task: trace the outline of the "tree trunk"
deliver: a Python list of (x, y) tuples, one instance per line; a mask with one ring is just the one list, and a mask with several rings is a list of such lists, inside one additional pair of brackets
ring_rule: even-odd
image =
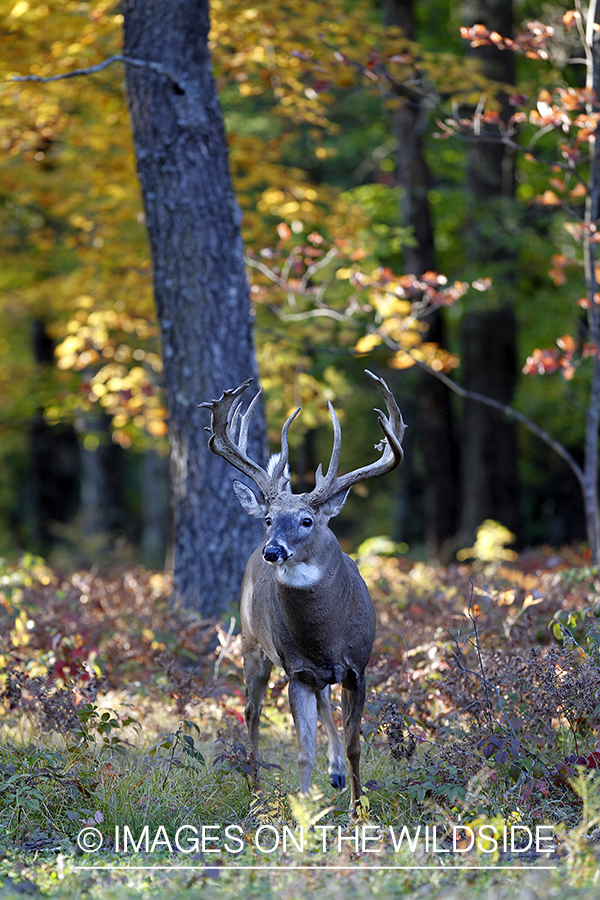
[(123, 450), (112, 442), (110, 432), (110, 417), (103, 412), (99, 415), (80, 420), (75, 424), (80, 433), (85, 433), (85, 439), (80, 442), (80, 527), (82, 536), (93, 541), (89, 547), (94, 547), (94, 552), (104, 552), (108, 550), (116, 533), (122, 530), (124, 524), (123, 503)]
[[(584, 239), (584, 263), (588, 304), (588, 340), (598, 348), (593, 356), (591, 389), (586, 418), (583, 490), (588, 541), (593, 563), (600, 563), (600, 511), (598, 497), (598, 437), (600, 425), (600, 349), (600, 309), (595, 301), (598, 293), (597, 264), (597, 244), (592, 238), (592, 229), (600, 217), (600, 153), (599, 128), (590, 143), (591, 164), (588, 189), (585, 208), (585, 222), (587, 226)], [(587, 67), (586, 86), (598, 94), (600, 90), (600, 36), (593, 26), (600, 21), (600, 10), (596, 0), (592, 0), (589, 7), (586, 35), (588, 44), (592, 51)], [(587, 112), (592, 113), (593, 109), (591, 103)]]
[[(489, 197), (501, 197), (510, 201), (513, 195), (514, 187), (513, 158), (515, 152), (500, 142), (475, 141), (469, 144), (469, 157), (468, 176), (472, 194), (484, 201)], [(513, 0), (463, 0), (462, 11), (465, 24), (469, 27), (479, 23), (504, 36), (511, 37), (513, 29)], [(475, 48), (469, 48), (468, 52), (480, 60), (486, 77), (503, 84), (514, 84), (514, 54), (509, 51), (502, 51), (493, 46), (482, 46)], [(503, 102), (501, 116), (506, 122), (513, 112), (506, 96), (499, 99)]]
[[(495, 519), (515, 531), (519, 526), (516, 427), (493, 410), (469, 401), (465, 404), (461, 447), (462, 487), (461, 510), (461, 539), (468, 544), (474, 540), (477, 527), (487, 518)], [(510, 295), (514, 269), (512, 250), (506, 244), (503, 220), (506, 207), (511, 205), (514, 190), (513, 153), (501, 142), (473, 141), (468, 147), (469, 222), (465, 237), (468, 242), (470, 263), (477, 265), (477, 275), (494, 275), (494, 285), (500, 297)], [(464, 354), (463, 383), (466, 389), (484, 394), (505, 404), (511, 403), (516, 382), (516, 320), (511, 307), (504, 305), (501, 310), (471, 312), (464, 320), (463, 340)], [(479, 23), (506, 36), (511, 36), (513, 24), (512, 0), (466, 0), (462, 5), (464, 20), (468, 26)], [(485, 76), (506, 85), (514, 80), (514, 54), (491, 47), (480, 47), (470, 52), (480, 59)], [(508, 107), (500, 113), (505, 118), (511, 115)]]
[[(169, 427), (173, 511), (175, 598), (207, 615), (223, 610), (237, 597), (246, 559), (260, 538), (260, 524), (244, 515), (230, 486), (232, 468), (208, 450), (205, 429), (209, 414), (196, 408), (199, 402), (219, 397), (223, 391), (256, 374), (248, 291), (244, 268), (240, 232), (241, 215), (231, 187), (226, 140), (207, 47), (209, 21), (208, 0), (125, 0), (124, 54), (158, 64), (162, 69), (126, 66), (126, 85), (153, 260), (155, 300), (162, 334)], [(264, 456), (264, 424), (259, 411), (250, 440), (249, 453), (261, 461)]]
[[(397, 177), (400, 188), (400, 217), (402, 225), (412, 227), (417, 246), (404, 245), (402, 249), (405, 269), (410, 274), (421, 274), (434, 268), (434, 250), (433, 229), (427, 195), (431, 180), (424, 154), (422, 138), (427, 122), (427, 114), (416, 97), (401, 95), (402, 104), (395, 108), (393, 115), (393, 129), (397, 144)], [(383, 12), (384, 26), (398, 26), (410, 40), (415, 40), (413, 0), (383, 0)]]
[[(487, 408), (472, 400), (465, 400), (463, 426), (464, 431), (462, 464), (463, 504), (461, 510), (461, 522), (464, 541), (469, 542), (475, 537), (476, 529), (485, 519), (494, 518), (514, 532), (519, 525), (519, 512), (516, 463), (516, 453), (506, 451), (514, 447), (514, 424), (506, 419), (501, 412)], [(463, 333), (462, 361), (465, 383), (469, 383), (469, 389), (506, 404), (511, 402), (516, 382), (515, 321), (511, 310), (497, 310), (486, 313), (466, 315)]]
[[(143, 563), (148, 567), (159, 569), (164, 567), (167, 550), (167, 543), (169, 531), (169, 484), (168, 461), (157, 450), (149, 449), (142, 454), (140, 462), (141, 497), (140, 512), (141, 525), (140, 532), (140, 552)], [(148, 490), (148, 485), (152, 485), (152, 490)]]
[[(430, 554), (437, 555), (457, 529), (458, 463), (448, 388), (430, 375), (422, 371), (419, 376), (418, 432), (422, 448), (425, 471), (424, 492), (425, 541)], [(400, 189), (400, 217), (402, 225), (412, 227), (416, 246), (403, 245), (404, 272), (419, 275), (435, 268), (433, 227), (428, 196), (431, 179), (425, 158), (422, 137), (427, 120), (417, 100), (403, 96), (403, 103), (393, 112), (393, 129), (397, 144), (397, 176)], [(414, 9), (413, 0), (382, 0), (384, 25), (400, 27), (408, 39), (415, 40)], [(444, 345), (444, 322), (441, 310), (435, 310), (425, 319), (430, 329), (423, 339)]]
[[(29, 434), (29, 460), (28, 487), (24, 506), (27, 513), (25, 523), (29, 541), (36, 552), (47, 555), (56, 540), (54, 524), (67, 522), (77, 509), (80, 477), (79, 455), (80, 451), (75, 430), (71, 424), (61, 424), (49, 425), (44, 418), (42, 409), (39, 409), (32, 421)], [(55, 363), (53, 343), (47, 332), (43, 321), (36, 319), (33, 323), (33, 355), (41, 377), (43, 369)]]

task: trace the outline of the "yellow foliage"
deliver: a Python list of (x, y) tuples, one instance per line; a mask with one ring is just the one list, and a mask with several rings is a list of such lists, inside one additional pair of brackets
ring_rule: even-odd
[(410, 354), (403, 350), (399, 350), (394, 354), (389, 363), (392, 368), (401, 369), (409, 368), (415, 365), (415, 359)]
[(374, 348), (382, 343), (382, 338), (376, 334), (367, 334), (360, 338), (356, 344), (355, 349), (358, 354), (366, 354), (372, 351)]
[[(6, 81), (10, 73), (50, 75), (99, 62), (121, 50), (122, 15), (117, 0), (0, 0), (0, 9), (8, 36), (0, 72), (0, 147), (6, 157), (4, 191), (15, 211), (0, 213), (10, 225), (12, 261), (11, 301), (29, 314), (42, 314), (58, 344), (56, 351), (60, 390), (43, 398), (48, 416), (57, 419), (63, 401), (72, 409), (99, 404), (113, 417), (116, 441), (128, 447), (136, 428), (162, 439), (166, 430), (160, 383), (162, 367), (151, 287), (149, 254), (120, 68), (117, 64), (94, 76), (41, 85)], [(243, 237), (256, 254), (273, 243), (274, 227), (283, 222), (293, 241), (302, 242), (311, 231), (329, 237), (338, 255), (333, 262), (332, 303), (341, 311), (364, 289), (381, 332), (356, 340), (355, 332), (332, 319), (319, 318), (319, 337), (366, 354), (385, 341), (398, 344), (391, 365), (405, 368), (417, 359), (440, 371), (456, 365), (455, 358), (422, 340), (423, 325), (413, 313), (412, 298), (400, 278), (389, 277), (383, 286), (369, 269), (369, 219), (360, 206), (345, 199), (337, 187), (313, 180), (312, 172), (284, 162), (302, 127), (308, 140), (310, 158), (319, 165), (337, 152), (322, 143), (338, 128), (329, 115), (338, 97), (360, 88), (391, 103), (390, 84), (374, 60), (379, 58), (399, 82), (412, 73), (418, 48), (397, 29), (383, 27), (379, 10), (366, 0), (344, 5), (337, 0), (292, 0), (285, 5), (259, 0), (250, 6), (213, 0), (210, 44), (218, 83), (264, 104), (265, 132), (239, 134), (232, 126), (229, 139), (232, 179), (243, 213)], [(320, 386), (309, 374), (310, 362), (300, 351), (258, 334), (262, 380), (271, 391), (267, 409), (276, 421), (301, 402), (305, 407), (305, 425), (325, 420), (327, 393), (334, 394), (333, 377)], [(258, 317), (272, 307), (302, 317), (323, 282), (324, 272), (313, 277), (303, 303), (301, 279), (291, 274), (283, 286), (258, 267), (251, 270)], [(441, 57), (419, 51), (420, 75), (442, 90), (470, 92), (483, 85), (474, 63), (458, 63), (450, 53)], [(302, 346), (305, 330), (288, 319), (288, 335)]]
[(476, 541), (474, 547), (461, 549), (457, 554), (457, 559), (464, 560), (471, 558), (475, 558), (485, 562), (496, 562), (502, 560), (515, 560), (519, 556), (516, 552), (505, 547), (505, 544), (514, 542), (517, 537), (499, 522), (489, 519), (483, 522), (477, 530)]

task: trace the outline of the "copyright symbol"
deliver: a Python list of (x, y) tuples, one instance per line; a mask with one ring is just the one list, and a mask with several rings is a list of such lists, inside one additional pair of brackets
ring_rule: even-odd
[(86, 827), (79, 832), (77, 836), (77, 843), (80, 849), (85, 852), (89, 852), (93, 853), (99, 851), (103, 842), (103, 837), (101, 832), (96, 827)]

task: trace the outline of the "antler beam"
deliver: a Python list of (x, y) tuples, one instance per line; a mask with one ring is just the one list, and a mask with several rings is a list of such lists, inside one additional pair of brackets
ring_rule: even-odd
[[(197, 407), (211, 410), (211, 427), (205, 429), (210, 433), (209, 446), (212, 451), (225, 459), (238, 470), (255, 482), (265, 497), (269, 496), (271, 478), (261, 466), (249, 458), (246, 452), (249, 424), (261, 391), (256, 394), (245, 413), (241, 415), (241, 395), (253, 380), (249, 378), (235, 389), (226, 389), (219, 399), (203, 402)], [(239, 437), (236, 442), (236, 434), (239, 424)]]
[[(247, 445), (249, 424), (259, 398), (262, 393), (262, 387), (257, 393), (250, 403), (245, 413), (241, 414), (242, 394), (253, 380), (250, 378), (234, 389), (224, 390), (220, 399), (202, 402), (197, 407), (211, 410), (211, 427), (206, 429), (210, 434), (209, 447), (216, 454), (224, 458), (239, 471), (248, 476), (257, 486), (267, 500), (273, 500), (280, 490), (279, 482), (287, 466), (289, 452), (287, 435), (291, 423), (300, 410), (296, 410), (285, 423), (282, 430), (281, 451), (273, 472), (269, 473), (247, 455)], [(235, 437), (239, 426), (239, 437)]]

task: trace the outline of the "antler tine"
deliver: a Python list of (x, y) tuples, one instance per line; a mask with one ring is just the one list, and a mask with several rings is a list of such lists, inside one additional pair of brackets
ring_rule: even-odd
[[(241, 452), (245, 454), (247, 445), (249, 424), (254, 412), (257, 403), (264, 390), (261, 388), (254, 397), (249, 405), (247, 410), (240, 418), (240, 430), (239, 437), (237, 444)], [(239, 414), (241, 408), (237, 407), (236, 410), (236, 419)]]
[[(364, 372), (375, 382), (385, 401), (388, 415), (377, 409), (379, 423), (384, 435), (382, 456), (375, 462), (346, 474), (340, 477), (336, 477), (341, 441), (341, 430), (337, 421), (337, 427), (339, 434), (337, 452), (336, 471), (332, 470), (336, 441), (334, 438), (334, 449), (331, 462), (326, 475), (317, 480), (317, 486), (309, 496), (310, 503), (318, 506), (334, 495), (348, 489), (352, 486), (373, 477), (381, 475), (391, 470), (401, 463), (404, 453), (401, 445), (406, 426), (395, 400), (385, 381), (368, 370)], [(337, 418), (333, 418), (335, 431)]]
[(403, 461), (404, 453), (401, 443), (407, 426), (404, 422), (400, 411), (393, 395), (385, 381), (377, 376), (369, 370), (364, 371), (376, 384), (385, 401), (390, 420), (380, 409), (376, 408), (379, 423), (387, 440), (387, 445), (384, 449), (384, 454), (388, 453), (389, 457), (394, 459), (394, 466), (398, 465)]
[(288, 464), (289, 454), (288, 435), (289, 427), (300, 411), (298, 407), (287, 419), (282, 428), (280, 451), (279, 456), (271, 477), (273, 489), (276, 494), (278, 490), (279, 481), (285, 470), (286, 465)]
[(218, 400), (205, 401), (197, 405), (197, 408), (205, 408), (210, 409), (213, 414), (218, 411), (220, 419), (223, 415), (226, 421), (228, 413), (237, 397), (244, 392), (253, 380), (251, 377), (234, 389), (225, 389)]
[(328, 407), (333, 427), (334, 439), (330, 460), (325, 478), (327, 483), (331, 481), (337, 476), (341, 452), (341, 427), (336, 413), (332, 403), (328, 400)]
[[(234, 389), (225, 389), (220, 399), (202, 402), (197, 408), (208, 408), (211, 412), (211, 420), (209, 446), (212, 451), (225, 459), (238, 470), (253, 480), (266, 498), (270, 495), (270, 477), (262, 467), (248, 457), (246, 453), (248, 426), (260, 392), (253, 398), (246, 413), (240, 417), (241, 395), (253, 380), (250, 378)], [(235, 437), (238, 418), (240, 422), (240, 435), (237, 444)]]
[(328, 407), (332, 423), (334, 437), (331, 455), (327, 471), (324, 476), (320, 463), (315, 474), (315, 479), (316, 485), (309, 497), (311, 503), (318, 505), (326, 500), (332, 493), (331, 488), (335, 481), (339, 465), (341, 450), (341, 427), (336, 413), (332, 403), (328, 400)]
[(239, 396), (232, 406), (228, 415), (227, 431), (232, 440), (239, 445), (240, 443), (236, 438), (238, 422), (240, 415), (243, 398)]

